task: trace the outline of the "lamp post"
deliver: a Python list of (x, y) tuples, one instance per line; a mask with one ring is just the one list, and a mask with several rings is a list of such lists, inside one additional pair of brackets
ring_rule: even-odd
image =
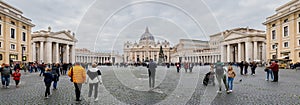
[(275, 43), (276, 49), (275, 47), (276, 52), (275, 59), (279, 58), (278, 57), (278, 43)]

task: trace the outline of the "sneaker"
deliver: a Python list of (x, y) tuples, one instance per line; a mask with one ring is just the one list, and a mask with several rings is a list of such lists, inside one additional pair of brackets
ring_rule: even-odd
[(6, 86), (7, 89), (9, 89), (9, 86)]
[(50, 97), (46, 96), (45, 99), (48, 99)]
[(266, 81), (269, 81), (267, 78)]
[(223, 92), (221, 91), (217, 91), (217, 93), (221, 94)]
[(98, 101), (98, 98), (97, 98), (93, 101)]
[(232, 93), (233, 91), (234, 90), (230, 90), (228, 91)]

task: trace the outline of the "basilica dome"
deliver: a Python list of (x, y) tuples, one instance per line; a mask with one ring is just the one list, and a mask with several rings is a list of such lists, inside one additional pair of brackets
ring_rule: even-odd
[(146, 40), (150, 41), (154, 41), (153, 42), (155, 41), (154, 37), (149, 31), (148, 27), (146, 27), (145, 33), (141, 36), (140, 41), (148, 41)]

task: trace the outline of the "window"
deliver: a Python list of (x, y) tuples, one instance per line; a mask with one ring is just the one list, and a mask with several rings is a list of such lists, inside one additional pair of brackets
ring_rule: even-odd
[(12, 23), (10, 24), (15, 25), (15, 22), (13, 21), (10, 22)]
[(22, 51), (26, 51), (26, 47), (22, 47)]
[(274, 29), (272, 32), (272, 38), (273, 40), (276, 39), (276, 31)]
[(26, 41), (26, 33), (24, 31), (22, 34), (22, 41)]
[(276, 25), (277, 24), (272, 24), (272, 27), (275, 27)]
[(0, 35), (2, 35), (2, 24), (0, 24)]
[(22, 26), (23, 29), (26, 29), (26, 26)]
[(300, 51), (298, 54), (298, 55), (300, 59)]
[(300, 38), (298, 41), (298, 46), (300, 46)]
[(2, 42), (0, 42), (0, 48), (2, 48)]
[(284, 23), (288, 22), (288, 19), (286, 19), (285, 18)]
[(298, 14), (298, 17), (300, 17), (300, 14)]
[(300, 22), (298, 22), (298, 33), (300, 33)]
[(273, 50), (276, 49), (276, 45), (272, 45), (272, 48)]
[(15, 44), (11, 44), (11, 50), (15, 50), (16, 49), (15, 46), (16, 48)]
[(284, 37), (288, 36), (288, 26), (285, 26), (284, 28), (284, 32), (283, 35), (284, 33)]
[(11, 38), (14, 39), (15, 39), (15, 29), (13, 28), (11, 28)]
[(289, 47), (289, 46), (288, 42), (284, 42), (284, 46), (285, 48)]

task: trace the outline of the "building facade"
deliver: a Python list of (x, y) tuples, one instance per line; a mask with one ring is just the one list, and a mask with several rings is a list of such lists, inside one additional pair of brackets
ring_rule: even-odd
[(276, 14), (273, 15), (267, 18), (265, 22), (263, 23), (266, 27), (266, 32), (267, 36), (266, 38), (267, 48), (266, 46), (267, 59), (281, 59), (285, 58), (287, 59), (291, 59), (293, 63), (298, 62), (300, 62), (300, 1), (298, 0), (293, 0), (281, 6), (276, 9)]
[(122, 63), (123, 60), (122, 56), (113, 52), (111, 53), (103, 53), (93, 52), (87, 49), (83, 48), (81, 49), (76, 49), (75, 54), (75, 58), (76, 62), (85, 63), (90, 63), (88, 64), (95, 63), (101, 63), (99, 64), (111, 63), (113, 64)]
[(213, 63), (218, 62), (216, 61), (220, 59), (220, 53), (214, 50), (216, 49), (210, 48), (210, 46), (209, 41), (205, 41), (192, 39), (180, 39), (178, 44), (174, 47), (175, 51), (176, 52), (171, 55), (172, 62), (184, 62), (204, 64), (205, 63)]
[(237, 28), (229, 30), (219, 33), (218, 34), (223, 36), (223, 40), (220, 45), (221, 49), (221, 57), (222, 55), (221, 61), (224, 62), (238, 62), (245, 61), (249, 62), (254, 61), (265, 61), (265, 43), (266, 35), (264, 31), (253, 29), (249, 29), (248, 27), (246, 28)]
[(38, 62), (43, 63), (41, 62), (48, 63), (75, 63), (75, 42), (76, 44), (77, 40), (74, 33), (72, 35), (70, 30), (66, 30), (55, 32), (51, 32), (51, 27), (49, 27), (47, 31), (43, 30), (33, 32), (32, 37), (32, 47), (33, 51), (32, 55), (33, 59), (34, 62)]
[(139, 63), (144, 62), (148, 60), (152, 59), (156, 62), (158, 62), (159, 58), (159, 54), (160, 48), (161, 46), (164, 54), (164, 62), (170, 62), (170, 58), (171, 50), (170, 43), (165, 40), (166, 41), (159, 42), (155, 42), (155, 38), (154, 37), (149, 31), (148, 27), (147, 27), (144, 34), (142, 34), (138, 43), (134, 42), (136, 43), (128, 42), (130, 41), (125, 42), (124, 47), (124, 62), (129, 63)]
[(15, 8), (1, 0), (0, 3), (0, 63), (9, 63), (12, 61), (23, 61), (27, 62), (32, 60), (31, 51), (31, 28), (35, 26), (36, 25), (32, 24), (31, 20), (23, 16), (22, 17), (23, 13), (22, 11)]

